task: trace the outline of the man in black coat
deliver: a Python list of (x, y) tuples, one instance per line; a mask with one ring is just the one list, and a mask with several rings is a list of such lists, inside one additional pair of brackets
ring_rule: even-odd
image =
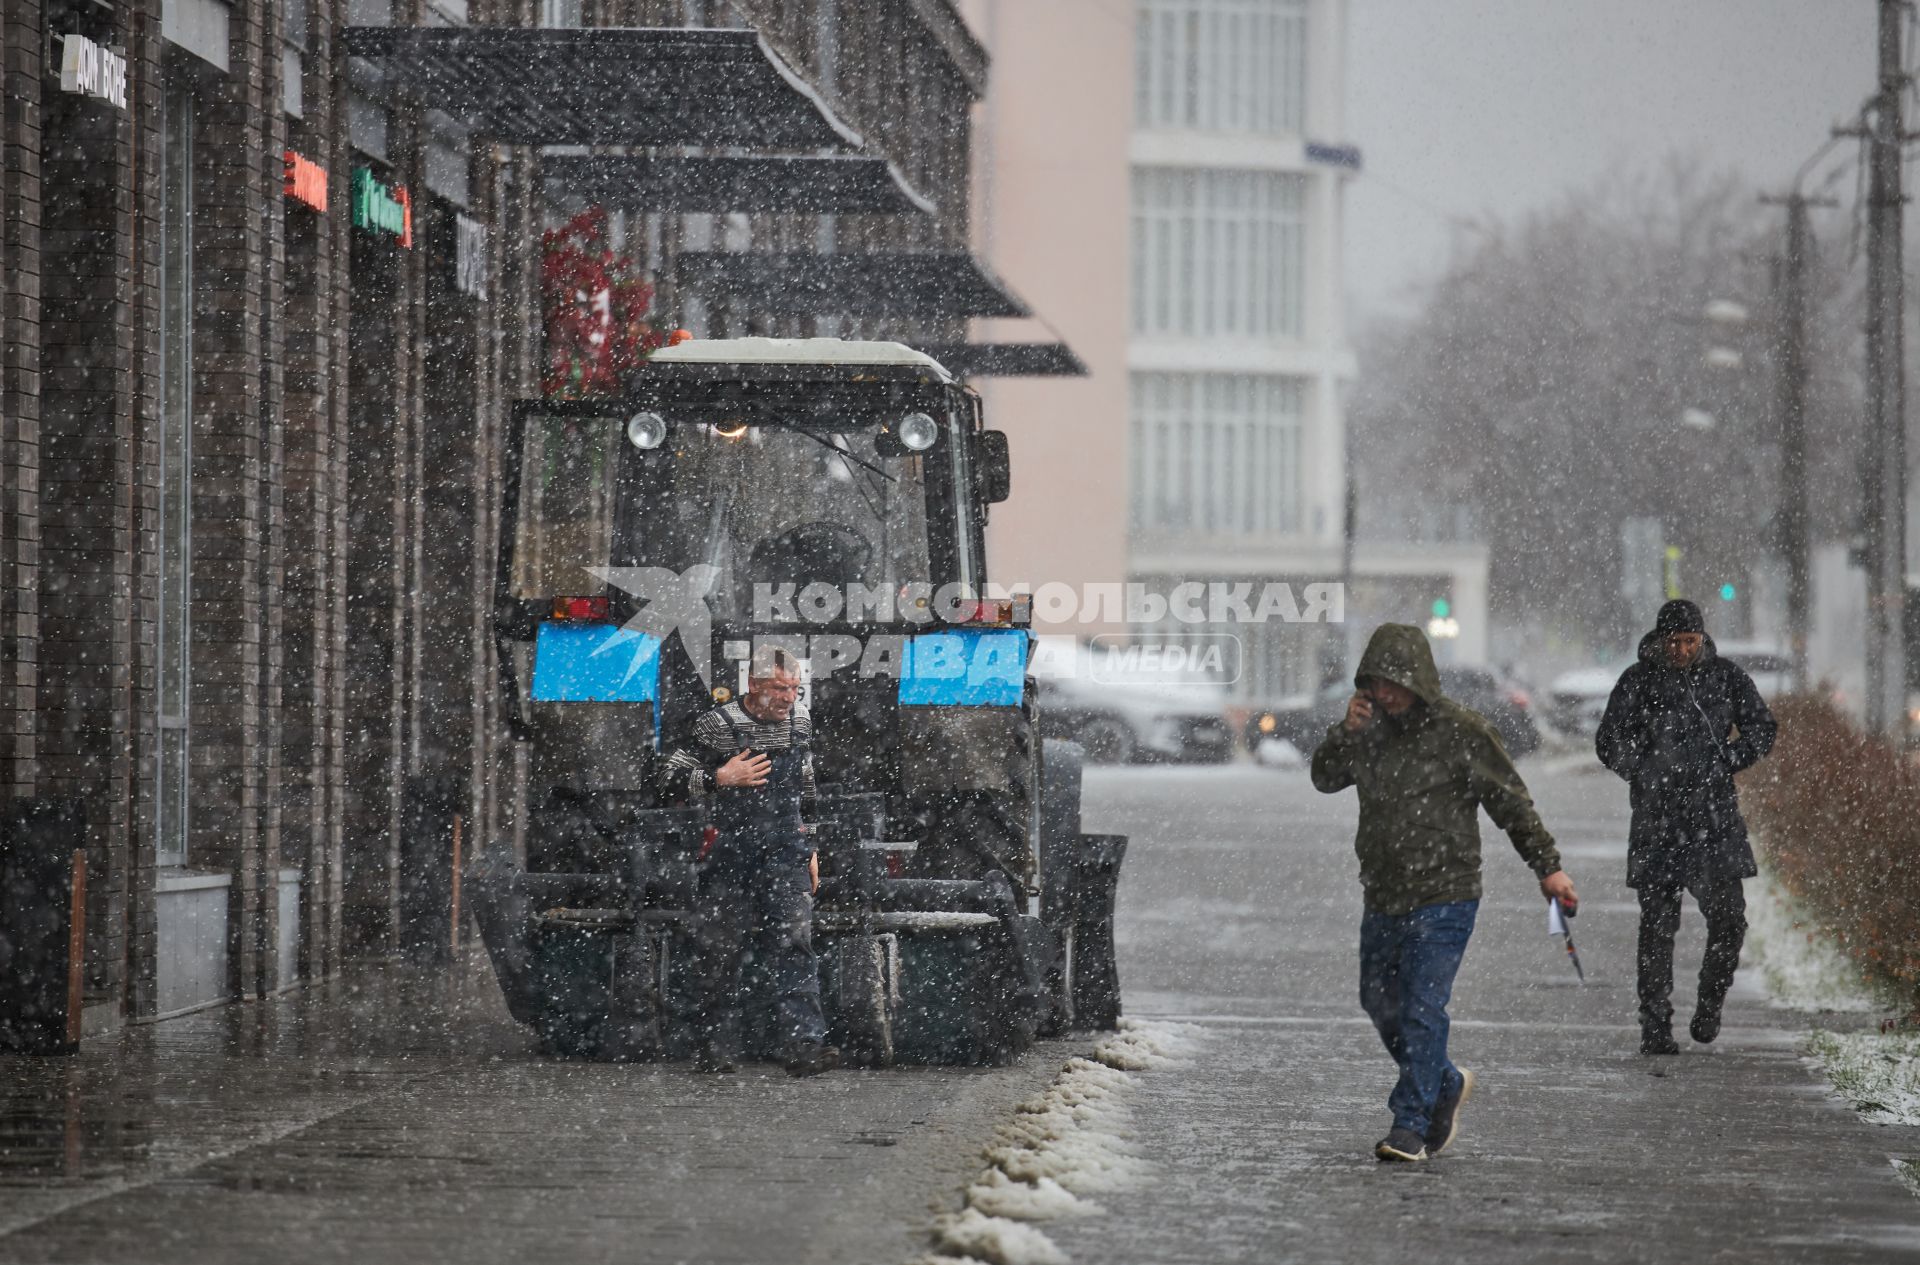
[(1640, 641), (1638, 658), (1615, 686), (1595, 739), (1599, 760), (1629, 783), (1632, 809), (1627, 881), (1639, 898), (1638, 985), (1643, 1054), (1678, 1054), (1671, 1028), (1672, 959), (1683, 890), (1692, 892), (1708, 926), (1708, 944), (1701, 964), (1697, 1006), (1689, 1031), (1696, 1042), (1709, 1043), (1718, 1036), (1722, 1006), (1736, 969), (1746, 927), (1742, 880), (1758, 872), (1737, 799), (1734, 774), (1756, 763), (1772, 749), (1777, 724), (1745, 670), (1718, 656), (1695, 603), (1674, 599), (1661, 607), (1653, 630)]

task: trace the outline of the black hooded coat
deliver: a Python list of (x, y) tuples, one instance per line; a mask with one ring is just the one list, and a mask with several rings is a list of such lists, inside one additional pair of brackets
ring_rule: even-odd
[(1631, 886), (1694, 886), (1753, 876), (1758, 871), (1741, 814), (1733, 776), (1769, 754), (1777, 724), (1746, 671), (1718, 655), (1711, 637), (1705, 638), (1696, 662), (1683, 669), (1671, 667), (1666, 657), (1664, 632), (1656, 628), (1639, 642), (1638, 661), (1625, 671), (1614, 688), (1595, 738), (1600, 761), (1630, 784), (1631, 817), (1627, 884)]

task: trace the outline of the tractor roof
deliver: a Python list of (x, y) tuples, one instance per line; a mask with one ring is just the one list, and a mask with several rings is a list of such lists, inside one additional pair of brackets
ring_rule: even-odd
[(787, 339), (783, 338), (750, 337), (729, 339), (692, 339), (658, 349), (648, 359), (652, 366), (749, 364), (758, 365), (891, 366), (931, 371), (942, 382), (952, 382), (952, 377), (936, 360), (901, 343), (889, 341), (858, 341), (824, 337)]

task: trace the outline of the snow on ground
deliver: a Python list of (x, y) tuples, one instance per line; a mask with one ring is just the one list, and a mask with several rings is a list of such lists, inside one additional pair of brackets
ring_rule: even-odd
[[(1795, 908), (1794, 902), (1774, 878), (1764, 873), (1750, 888), (1747, 965), (1758, 968), (1776, 1006), (1799, 1011), (1865, 1013), (1885, 1009), (1885, 1004), (1856, 966)], [(1920, 1125), (1920, 1032), (1838, 1031), (1814, 1030), (1806, 1042), (1809, 1062), (1865, 1119), (1878, 1124)], [(1889, 1161), (1909, 1190), (1920, 1197), (1920, 1159), (1892, 1156)]]
[(1748, 916), (1749, 928), (1744, 959), (1748, 969), (1757, 967), (1775, 1006), (1796, 1011), (1866, 1013), (1882, 1008), (1871, 987), (1857, 967), (1794, 908), (1791, 898), (1771, 875), (1764, 873), (1749, 886)]
[(1020, 1104), (984, 1151), (988, 1166), (965, 1193), (966, 1208), (934, 1221), (935, 1252), (914, 1265), (1066, 1265), (1067, 1255), (1035, 1224), (1066, 1217), (1097, 1215), (1105, 1211), (1089, 1196), (1123, 1188), (1147, 1168), (1132, 1139), (1130, 1096), (1139, 1075), (1155, 1073), (1185, 1061), (1198, 1047), (1201, 1030), (1191, 1025), (1122, 1019), (1118, 1031), (1097, 1042), (1089, 1058), (1070, 1058), (1046, 1091)]
[(1817, 1030), (1809, 1040), (1809, 1052), (1831, 1083), (1867, 1120), (1880, 1124), (1920, 1125), (1920, 1032), (1862, 1032), (1840, 1033)]

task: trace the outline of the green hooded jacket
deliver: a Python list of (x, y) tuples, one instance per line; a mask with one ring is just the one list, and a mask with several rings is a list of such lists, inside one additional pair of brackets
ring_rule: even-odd
[(1354, 734), (1335, 723), (1312, 756), (1311, 777), (1316, 789), (1329, 794), (1356, 785), (1361, 806), (1355, 844), (1367, 910), (1396, 916), (1432, 904), (1478, 899), (1481, 894), (1481, 849), (1477, 811), (1482, 805), (1536, 874), (1543, 877), (1561, 868), (1558, 852), (1512, 762), (1490, 724), (1476, 712), (1444, 697), (1426, 636), (1413, 625), (1384, 624), (1372, 634), (1354, 678), (1377, 677), (1410, 689), (1419, 701), (1398, 719), (1377, 709), (1374, 721)]

